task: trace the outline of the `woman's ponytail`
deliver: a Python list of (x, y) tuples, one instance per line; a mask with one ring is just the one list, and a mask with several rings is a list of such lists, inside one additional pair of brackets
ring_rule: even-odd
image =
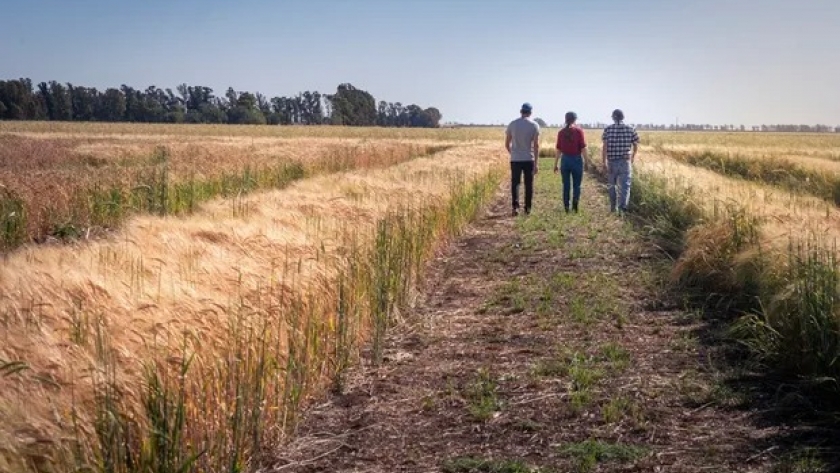
[(573, 112), (567, 112), (565, 116), (565, 125), (563, 129), (563, 133), (567, 139), (571, 139), (573, 137), (573, 133), (570, 127), (575, 123), (577, 119), (577, 115)]

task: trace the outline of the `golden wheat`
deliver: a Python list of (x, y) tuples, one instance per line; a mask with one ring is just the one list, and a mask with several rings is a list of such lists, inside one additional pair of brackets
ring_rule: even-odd
[[(76, 432), (89, 440), (94, 436), (95, 386), (103, 381), (103, 367), (95, 346), (96, 331), (104, 331), (115, 354), (115, 386), (132, 415), (140, 417), (144, 366), (163, 355), (174, 356), (187, 333), (196, 342), (195, 364), (208, 366), (227, 356), (232, 308), (245, 305), (267, 317), (290, 303), (287, 295), (332, 297), (337, 272), (347, 265), (352, 245), (369, 245), (377, 223), (385, 216), (400, 209), (423, 208), (446, 200), (455, 180), (472, 180), (486, 175), (503, 162), (498, 145), (465, 145), (434, 158), (422, 158), (382, 170), (365, 170), (307, 179), (286, 189), (209, 203), (188, 218), (135, 217), (120, 232), (103, 240), (75, 246), (28, 246), (9, 255), (0, 269), (0, 321), (3, 329), (0, 359), (22, 361), (29, 369), (15, 376), (0, 377), (0, 446), (0, 463), (24, 468), (18, 461), (31, 462)], [(305, 153), (310, 143), (296, 142), (294, 152)]]

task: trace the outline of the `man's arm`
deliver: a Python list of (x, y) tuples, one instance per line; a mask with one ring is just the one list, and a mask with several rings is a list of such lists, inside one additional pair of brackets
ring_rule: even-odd
[(603, 131), (602, 138), (602, 142), (601, 155), (604, 168), (608, 168), (608, 157), (607, 153), (608, 141), (609, 127)]
[(509, 130), (506, 133), (505, 143), (505, 147), (509, 155), (511, 151), (511, 147), (512, 137)]
[(639, 145), (640, 139), (635, 129), (633, 131), (632, 146), (631, 163), (633, 163), (637, 154)]
[(608, 143), (605, 139), (602, 144), (601, 153), (602, 161), (605, 168), (609, 167), (608, 166), (607, 151), (607, 147)]
[(537, 132), (534, 137), (533, 142), (534, 164), (534, 174), (537, 174), (538, 170), (539, 148), (539, 132)]

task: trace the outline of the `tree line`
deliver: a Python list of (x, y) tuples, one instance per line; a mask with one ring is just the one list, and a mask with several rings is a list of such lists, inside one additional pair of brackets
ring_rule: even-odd
[(801, 124), (784, 124), (752, 126), (728, 124), (719, 125), (705, 124), (673, 124), (667, 125), (645, 124), (637, 124), (636, 128), (642, 130), (696, 131), (727, 131), (734, 132), (738, 131), (743, 132), (747, 131), (758, 132), (792, 132), (815, 133), (840, 133), (840, 126), (836, 127), (820, 124), (815, 125)]
[(315, 91), (305, 91), (291, 97), (267, 97), (261, 94), (228, 88), (223, 96), (217, 96), (211, 87), (182, 84), (173, 89), (150, 86), (143, 90), (124, 85), (103, 90), (54, 81), (38, 83), (36, 87), (30, 79), (0, 80), (0, 120), (36, 120), (171, 123), (217, 123), (240, 124), (377, 126), (390, 127), (439, 127), (442, 116), (438, 108), (381, 101), (377, 103), (371, 94), (348, 83), (338, 85), (335, 94), (325, 94)]
[[(834, 126), (819, 124), (815, 125), (801, 124), (786, 124), (751, 126), (742, 125), (680, 124), (629, 123), (638, 130), (645, 131), (708, 131), (749, 132), (789, 132), (812, 133), (840, 133), (840, 126)], [(449, 127), (504, 127), (505, 123), (485, 124), (465, 123), (448, 124)], [(585, 123), (581, 122), (579, 126), (585, 129), (603, 129), (610, 124), (602, 122)], [(564, 126), (559, 124), (548, 125), (539, 118), (534, 118), (541, 127), (558, 128)]]

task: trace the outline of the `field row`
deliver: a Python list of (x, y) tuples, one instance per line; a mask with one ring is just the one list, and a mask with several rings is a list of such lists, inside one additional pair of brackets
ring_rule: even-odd
[(658, 146), (654, 149), (658, 154), (665, 155), (677, 161), (694, 166), (711, 170), (721, 174), (761, 183), (774, 185), (795, 193), (808, 194), (818, 197), (840, 207), (840, 161), (799, 155), (750, 153), (746, 150), (693, 149), (675, 146)]
[(458, 231), (497, 189), (501, 157), (498, 146), (469, 145), (377, 170), (344, 172), (303, 180), (285, 189), (251, 194), (240, 199), (236, 215), (226, 201), (210, 201), (185, 220), (145, 216), (132, 218), (117, 235), (79, 246), (27, 246), (9, 255), (0, 269), (0, 325), (3, 329), (0, 363), (7, 375), (0, 376), (0, 445), (0, 465), (14, 471), (56, 471), (113, 465), (108, 471), (183, 471), (242, 471), (260, 444), (280, 439), (294, 424), (295, 414), (310, 394), (330, 384), (341, 384), (341, 370), (357, 356), (364, 340), (371, 340), (374, 360), (381, 356), (383, 334), (399, 311), (406, 307), (426, 260), (441, 242)]
[(732, 335), (750, 349), (759, 361), (796, 379), (827, 385), (825, 381), (840, 379), (840, 370), (835, 362), (840, 356), (840, 268), (837, 242), (840, 238), (840, 211), (834, 203), (805, 192), (792, 192), (777, 182), (749, 181), (691, 165), (702, 164), (675, 153), (657, 154), (655, 148), (642, 153), (635, 169), (632, 206), (660, 247), (678, 258), (672, 274), (673, 282), (683, 293), (723, 316), (730, 317), (733, 325)]
[(453, 145), (444, 142), (381, 140), (376, 142), (354, 139), (264, 139), (258, 140), (223, 138), (134, 136), (130, 139), (102, 138), (0, 135), (0, 252), (7, 251), (27, 242), (42, 242), (51, 238), (75, 238), (116, 228), (127, 216), (145, 213), (160, 215), (180, 215), (194, 212), (201, 203), (217, 197), (238, 198), (256, 189), (281, 188), (302, 177), (347, 170), (385, 167), (444, 150)]

